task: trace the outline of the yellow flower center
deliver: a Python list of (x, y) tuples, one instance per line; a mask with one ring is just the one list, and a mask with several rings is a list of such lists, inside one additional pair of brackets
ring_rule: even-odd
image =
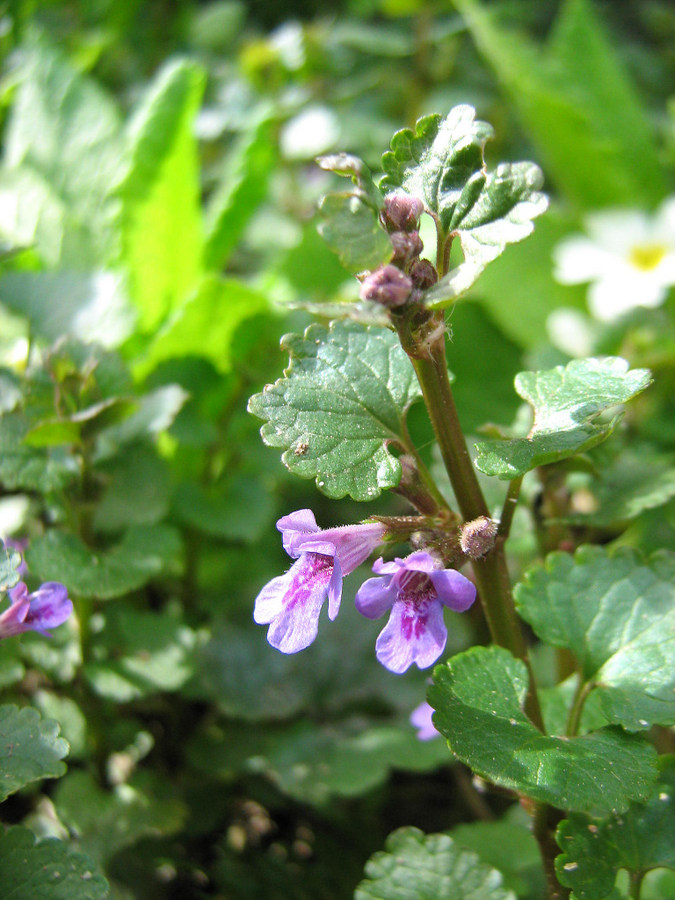
[(664, 257), (667, 249), (664, 246), (656, 244), (646, 244), (632, 247), (629, 258), (632, 265), (641, 270), (646, 271), (650, 271), (657, 267)]

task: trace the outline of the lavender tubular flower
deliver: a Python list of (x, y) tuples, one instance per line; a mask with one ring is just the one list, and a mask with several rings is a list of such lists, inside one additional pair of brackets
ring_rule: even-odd
[(358, 591), (355, 599), (356, 607), (366, 618), (376, 619), (391, 609), (389, 621), (379, 636), (376, 645), (376, 655), (381, 664), (396, 674), (404, 673), (413, 662), (421, 669), (431, 666), (443, 651), (447, 638), (447, 630), (443, 618), (443, 606), (458, 612), (466, 611), (475, 600), (476, 592), (474, 585), (457, 571), (441, 568), (436, 560), (426, 551), (417, 551), (405, 558), (386, 563), (380, 558), (373, 564), (373, 571), (382, 577), (368, 579)]
[(10, 637), (30, 630), (34, 630), (49, 637), (48, 630), (63, 624), (73, 612), (73, 605), (67, 594), (65, 586), (56, 582), (47, 582), (41, 585), (36, 592), (29, 593), (25, 582), (19, 582), (9, 593), (11, 606), (0, 615), (0, 638)]
[(320, 530), (311, 510), (304, 508), (278, 520), (277, 527), (282, 534), (282, 543), (287, 554), (297, 560), (286, 574), (272, 579), (259, 593), (254, 606), (254, 621), (259, 624), (269, 624), (267, 639), (272, 646), (284, 653), (295, 653), (309, 646), (317, 636), (319, 615), (327, 597), (329, 619), (334, 620), (339, 610), (342, 592), (342, 579), (360, 565), (382, 541), (386, 527), (380, 523), (367, 523)]

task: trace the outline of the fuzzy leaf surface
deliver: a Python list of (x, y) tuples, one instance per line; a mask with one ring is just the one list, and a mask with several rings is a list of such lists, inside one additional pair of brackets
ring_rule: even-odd
[(534, 372), (520, 372), (515, 379), (516, 392), (533, 407), (534, 421), (528, 437), (509, 440), (481, 442), (475, 445), (478, 452), (475, 465), (482, 472), (507, 480), (517, 477), (538, 466), (557, 462), (598, 445), (610, 435), (620, 420), (621, 414), (614, 415), (610, 420), (599, 423), (592, 421), (602, 412), (627, 401), (646, 388), (651, 382), (650, 372), (644, 369), (629, 370), (627, 362), (618, 356), (601, 359), (591, 358), (571, 361), (567, 366)]
[(602, 708), (609, 721), (632, 730), (644, 729), (654, 724), (675, 725), (675, 554), (664, 550), (653, 555), (648, 562), (631, 548), (621, 548), (612, 554), (602, 547), (584, 546), (574, 554), (554, 553), (548, 556), (545, 565), (532, 568), (515, 590), (516, 602), (520, 613), (544, 642), (572, 650), (580, 664), (582, 677), (599, 691)]
[(54, 838), (37, 842), (35, 836), (28, 828), (12, 825), (0, 837), (0, 895), (7, 900), (25, 900), (38, 897), (42, 900), (103, 900), (109, 896), (109, 885), (88, 857), (74, 851), (65, 843)]
[(619, 869), (626, 869), (632, 873), (643, 873), (656, 868), (669, 868), (675, 870), (675, 757), (664, 757), (660, 775), (654, 792), (646, 804), (632, 804), (625, 814), (596, 821), (587, 816), (573, 815), (560, 824), (556, 837), (563, 854), (555, 859), (558, 878), (562, 884), (573, 889), (572, 900), (605, 900), (610, 897)]
[(562, 809), (599, 814), (625, 810), (632, 800), (644, 800), (649, 794), (655, 777), (653, 748), (638, 736), (628, 735), (615, 728), (602, 729), (580, 737), (559, 737), (542, 734), (522, 711), (529, 683), (526, 666), (503, 648), (493, 646), (489, 648), (477, 647), (452, 657), (446, 665), (436, 667), (428, 698), (435, 710), (434, 725), (445, 737), (456, 756), (480, 775), (499, 785)]
[(30, 707), (19, 708), (14, 705), (2, 705), (0, 709), (0, 801), (4, 801), (10, 795), (31, 782), (44, 778), (57, 778), (65, 773), (66, 767), (61, 760), (68, 754), (68, 743), (59, 736), (59, 724), (52, 719), (42, 719), (36, 710)]
[(426, 294), (425, 302), (432, 307), (442, 307), (450, 304), (473, 283), (488, 263), (500, 255), (507, 244), (522, 240), (533, 231), (532, 219), (545, 211), (548, 199), (539, 191), (543, 183), (542, 173), (534, 163), (525, 162), (500, 164), (494, 172), (487, 173), (484, 160), (484, 146), (493, 135), (492, 126), (475, 118), (475, 110), (470, 105), (458, 105), (444, 118), (436, 114), (419, 119), (414, 130), (409, 128), (397, 132), (382, 160), (385, 175), (380, 184), (381, 191), (390, 192), (399, 189), (422, 200), (427, 210), (437, 219), (443, 234), (458, 236), (465, 259)]
[(493, 900), (515, 900), (515, 894), (504, 888), (501, 874), (495, 869), (481, 862), (476, 854), (459, 846), (448, 834), (426, 835), (417, 828), (407, 827), (393, 832), (387, 839), (384, 851), (377, 852), (366, 865), (365, 878), (356, 889), (355, 900), (480, 900), (488, 896)]
[(327, 329), (322, 326), (311, 326), (303, 335), (287, 335), (282, 340), (282, 347), (290, 352), (290, 364), (283, 377), (249, 400), (249, 411), (267, 421), (261, 431), (264, 442), (273, 447), (286, 448), (281, 459), (290, 470), (301, 477), (313, 477), (322, 493), (336, 499), (348, 495), (357, 500), (372, 500), (384, 489), (395, 487), (400, 479), (401, 465), (388, 449), (388, 443), (404, 444), (404, 419), (409, 406), (421, 396), (412, 366), (393, 332), (376, 328), (366, 328), (350, 322), (335, 322)]
[(337, 253), (344, 267), (354, 273), (376, 268), (390, 258), (393, 252), (391, 242), (379, 223), (375, 210), (358, 195), (354, 193), (330, 193), (322, 199), (319, 210), (323, 220), (318, 227), (320, 234), (329, 246)]

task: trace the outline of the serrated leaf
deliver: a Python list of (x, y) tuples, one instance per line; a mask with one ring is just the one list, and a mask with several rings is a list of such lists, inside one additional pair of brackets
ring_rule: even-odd
[(549, 370), (519, 373), (515, 380), (516, 392), (533, 407), (534, 421), (528, 437), (510, 440), (481, 442), (475, 445), (478, 454), (475, 463), (477, 468), (486, 474), (510, 480), (538, 466), (557, 462), (598, 445), (610, 435), (620, 420), (620, 414), (615, 415), (610, 421), (599, 424), (593, 421), (602, 412), (627, 401), (650, 385), (651, 375), (646, 369), (629, 370), (627, 362), (618, 356), (599, 359), (591, 358), (571, 361), (566, 367), (558, 366)]
[(516, 601), (521, 615), (545, 642), (572, 650), (581, 666), (581, 678), (599, 693), (603, 711), (609, 721), (633, 730), (646, 728), (653, 724), (675, 724), (675, 555), (664, 550), (645, 561), (639, 553), (624, 547), (612, 553), (601, 547), (587, 546), (579, 549), (574, 556), (557, 552), (548, 556), (544, 567), (537, 566), (530, 570), (515, 590)]
[(260, 432), (268, 446), (286, 448), (281, 460), (294, 473), (307, 478), (313, 477), (321, 491), (333, 499), (349, 495), (356, 500), (373, 500), (382, 490), (397, 486), (401, 472), (400, 462), (387, 450), (389, 443), (404, 445), (404, 420), (408, 407), (421, 396), (412, 366), (393, 332), (381, 329), (367, 328), (348, 322), (336, 322), (329, 327), (311, 326), (303, 335), (286, 335), (281, 346), (290, 351), (290, 363), (284, 377), (249, 400), (249, 411), (267, 421)]
[(97, 871), (92, 861), (83, 854), (74, 851), (66, 844), (54, 838), (37, 842), (35, 836), (27, 827), (11, 826), (0, 835), (0, 895), (7, 900), (85, 900), (105, 900), (109, 895), (109, 885), (103, 875)]
[(338, 255), (344, 267), (349, 271), (355, 273), (376, 268), (390, 258), (393, 252), (391, 241), (379, 223), (376, 210), (359, 195), (352, 193), (332, 193), (325, 196), (320, 203), (319, 212), (323, 220), (318, 226), (318, 230), (325, 241)]
[(494, 135), (491, 126), (475, 118), (475, 110), (466, 104), (454, 107), (445, 119), (436, 114), (419, 119), (414, 129), (403, 129), (392, 137), (391, 149), (382, 156), (385, 175), (379, 186), (384, 192), (399, 189), (422, 200), (437, 221), (443, 235), (458, 236), (465, 261), (452, 270), (424, 296), (426, 305), (438, 308), (449, 305), (474, 282), (486, 265), (500, 255), (507, 244), (522, 240), (533, 231), (532, 219), (545, 211), (548, 199), (538, 191), (543, 183), (542, 173), (535, 164), (527, 162), (500, 164), (492, 174), (485, 171), (484, 144)]
[(174, 61), (167, 64), (156, 77), (130, 125), (130, 169), (120, 189), (123, 259), (129, 274), (130, 294), (139, 311), (140, 327), (150, 333), (196, 287), (202, 268), (203, 239), (201, 215), (197, 144), (193, 132), (193, 124), (204, 86), (204, 73), (195, 65), (186, 61)]
[(646, 741), (615, 728), (602, 729), (580, 737), (557, 737), (542, 734), (524, 714), (523, 706), (529, 682), (526, 666), (503, 648), (494, 646), (489, 648), (475, 647), (450, 659), (446, 666), (437, 666), (434, 672), (434, 685), (429, 689), (428, 700), (436, 710), (434, 723), (458, 758), (480, 775), (497, 784), (558, 808), (600, 814), (627, 809), (631, 800), (643, 800), (649, 795), (655, 776), (655, 751)]
[(67, 769), (61, 760), (68, 754), (68, 743), (59, 736), (59, 724), (51, 719), (42, 719), (35, 709), (28, 707), (20, 709), (13, 705), (2, 705), (0, 709), (0, 801), (31, 782), (45, 778), (57, 778), (63, 775)]
[(60, 581), (75, 595), (110, 599), (137, 589), (166, 572), (181, 570), (181, 544), (179, 534), (167, 525), (135, 526), (128, 529), (119, 543), (111, 549), (104, 552), (93, 552), (75, 535), (52, 530), (32, 541), (27, 555), (30, 569), (41, 581)]
[(0, 591), (4, 592), (10, 589), (16, 585), (20, 577), (17, 570), (21, 562), (21, 555), (15, 548), (8, 546), (0, 539)]
[(560, 884), (573, 889), (572, 900), (604, 900), (611, 895), (619, 868), (639, 875), (656, 868), (675, 868), (675, 757), (665, 757), (655, 790), (647, 804), (632, 804), (624, 814), (598, 821), (582, 815), (572, 815), (560, 825), (555, 839), (563, 852), (556, 860), (556, 870)]
[(376, 853), (365, 866), (365, 878), (356, 889), (355, 900), (484, 900), (487, 896), (494, 900), (515, 900), (515, 895), (503, 887), (501, 873), (481, 862), (475, 853), (458, 846), (449, 835), (441, 834), (426, 835), (416, 827), (400, 828), (386, 839), (385, 850)]

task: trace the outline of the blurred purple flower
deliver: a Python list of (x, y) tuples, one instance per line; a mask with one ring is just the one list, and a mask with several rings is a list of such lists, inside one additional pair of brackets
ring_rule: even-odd
[(416, 551), (404, 559), (398, 558), (386, 564), (380, 557), (373, 566), (373, 571), (382, 577), (368, 579), (358, 591), (355, 600), (357, 609), (367, 618), (376, 619), (391, 609), (389, 621), (379, 636), (376, 645), (376, 655), (381, 664), (397, 675), (406, 671), (413, 662), (421, 669), (429, 667), (438, 659), (446, 644), (447, 631), (443, 618), (443, 605), (457, 612), (464, 612), (474, 602), (476, 593), (474, 585), (457, 571), (441, 568), (439, 563), (426, 551)]
[(411, 712), (410, 719), (410, 723), (418, 730), (416, 735), (419, 740), (426, 741), (440, 737), (440, 734), (435, 727), (432, 720), (433, 709), (428, 702), (424, 701)]
[(259, 593), (255, 601), (254, 621), (259, 624), (269, 624), (267, 639), (272, 646), (284, 653), (295, 653), (309, 646), (317, 636), (319, 615), (324, 602), (328, 598), (328, 618), (334, 620), (339, 610), (342, 592), (342, 579), (357, 568), (382, 541), (386, 527), (378, 522), (352, 525), (323, 530), (319, 529), (311, 510), (304, 508), (278, 520), (277, 527), (282, 534), (283, 546), (288, 555), (297, 560), (286, 574), (272, 579)]
[(47, 629), (55, 628), (67, 620), (73, 610), (73, 605), (67, 595), (67, 590), (62, 584), (54, 582), (45, 582), (34, 593), (29, 593), (26, 584), (20, 581), (9, 592), (11, 606), (0, 615), (0, 638), (10, 637), (32, 629), (44, 635), (49, 636)]

